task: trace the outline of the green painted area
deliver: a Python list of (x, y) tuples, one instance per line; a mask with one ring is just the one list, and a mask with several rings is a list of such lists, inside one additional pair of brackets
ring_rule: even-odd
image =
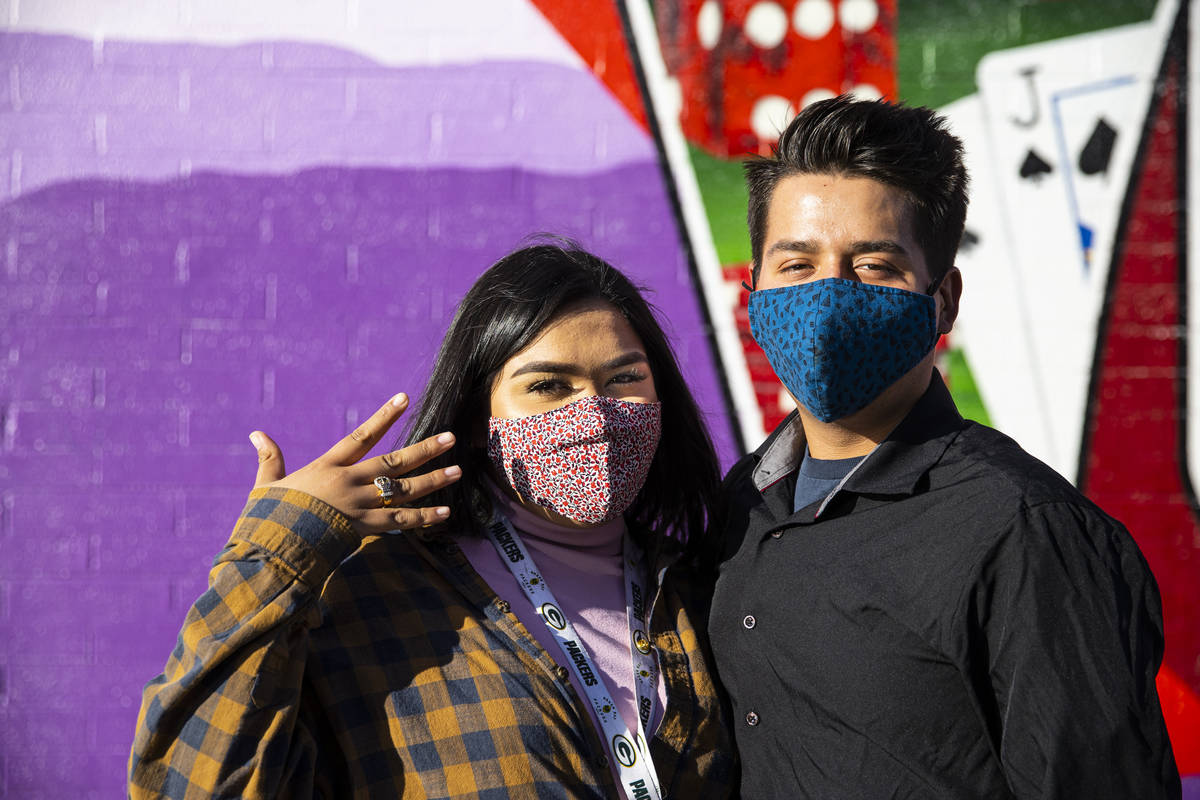
[(987, 425), (991, 425), (989, 416), (966, 359), (964, 351), (960, 349), (950, 349), (947, 354), (946, 366), (947, 372), (946, 376), (951, 390), (951, 394), (962, 416)]
[(726, 160), (715, 157), (693, 144), (689, 144), (690, 154), (720, 262), (724, 265), (750, 262), (751, 253), (746, 221), (748, 197), (742, 174), (741, 160)]
[(975, 70), (980, 59), (989, 52), (1147, 20), (1152, 16), (1157, 0), (898, 0), (898, 27), (897, 36), (899, 97), (906, 102), (936, 108), (975, 92)]

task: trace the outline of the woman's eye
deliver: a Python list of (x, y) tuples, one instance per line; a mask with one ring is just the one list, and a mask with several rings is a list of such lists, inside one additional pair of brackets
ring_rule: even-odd
[(626, 384), (638, 383), (646, 379), (646, 374), (636, 371), (631, 371), (618, 374), (612, 377), (609, 383)]
[(543, 379), (535, 382), (528, 387), (528, 392), (544, 395), (559, 395), (571, 391), (571, 387), (564, 381), (560, 379)]

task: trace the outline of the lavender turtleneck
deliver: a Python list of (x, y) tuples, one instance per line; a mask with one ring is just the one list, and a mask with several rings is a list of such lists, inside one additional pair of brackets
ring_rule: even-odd
[[(494, 492), (495, 503), (510, 518), (562, 609), (573, 625), (612, 695), (625, 723), (635, 732), (638, 724), (630, 639), (621, 556), (626, 525), (622, 518), (590, 528), (569, 528), (542, 519), (512, 499)], [(558, 663), (565, 663), (560, 648), (488, 538), (460, 537), (457, 541), (472, 566), (497, 595), (509, 601), (514, 614), (539, 643)], [(657, 704), (647, 736), (653, 736), (665, 703), (665, 690), (660, 673)], [(574, 671), (569, 669), (572, 682), (581, 699), (587, 696)], [(597, 731), (601, 729), (593, 708), (587, 704)]]

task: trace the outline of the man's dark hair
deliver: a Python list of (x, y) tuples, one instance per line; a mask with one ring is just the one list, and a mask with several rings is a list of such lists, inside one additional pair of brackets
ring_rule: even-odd
[(673, 534), (696, 553), (717, 498), (719, 483), (718, 461), (700, 412), (685, 383), (672, 350), (653, 310), (630, 280), (611, 265), (568, 240), (543, 236), (538, 243), (509, 253), (484, 272), (461, 301), (443, 341), (417, 413), (405, 438), (410, 444), (443, 431), (452, 431), (458, 439), (451, 450), (415, 472), (459, 464), (463, 471), (460, 481), (419, 501), (419, 505), (446, 505), (452, 508), (452, 524), (463, 533), (482, 534), (481, 516), (491, 511), (485, 478), (491, 473), (487, 442), (492, 387), (504, 363), (535, 341), (548, 324), (563, 313), (591, 300), (608, 303), (624, 316), (643, 344), (662, 409), (662, 436), (645, 484), (627, 515), (631, 528), (652, 531), (652, 541), (644, 542), (650, 556)]
[(872, 179), (899, 189), (909, 198), (916, 241), (923, 251), (932, 279), (939, 280), (952, 266), (962, 236), (967, 206), (967, 179), (961, 141), (949, 132), (944, 119), (929, 109), (879, 101), (860, 101), (845, 95), (808, 105), (787, 127), (769, 157), (752, 157), (743, 164), (749, 194), (748, 221), (753, 256), (752, 273), (756, 285), (761, 268), (769, 205), (776, 186), (783, 178), (796, 174), (825, 174)]

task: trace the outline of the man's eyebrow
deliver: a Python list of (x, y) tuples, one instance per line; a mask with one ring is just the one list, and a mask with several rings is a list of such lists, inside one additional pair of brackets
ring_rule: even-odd
[[(524, 374), (541, 373), (579, 375), (585, 372), (576, 364), (564, 362), (544, 361), (534, 361), (523, 365), (511, 373), (510, 377), (516, 377)], [(629, 351), (601, 365), (601, 370), (606, 371), (638, 363), (646, 363), (648, 360), (645, 354), (640, 351)]]
[(867, 240), (855, 242), (851, 245), (851, 251), (855, 254), (859, 254), (873, 252), (878, 252), (902, 255), (908, 255), (908, 251), (904, 247), (894, 240)]
[[(850, 246), (850, 253), (859, 254), (875, 252), (902, 255), (908, 255), (908, 251), (896, 241), (892, 240), (883, 239), (879, 240), (864, 240), (853, 242)], [(821, 248), (817, 243), (810, 240), (782, 239), (775, 242), (767, 250), (766, 255), (770, 255), (780, 252), (792, 252), (808, 254), (820, 253)]]
[(778, 240), (771, 245), (767, 251), (766, 255), (771, 255), (780, 252), (814, 253), (820, 251), (818, 245), (814, 242), (807, 240), (783, 239), (785, 240)]

